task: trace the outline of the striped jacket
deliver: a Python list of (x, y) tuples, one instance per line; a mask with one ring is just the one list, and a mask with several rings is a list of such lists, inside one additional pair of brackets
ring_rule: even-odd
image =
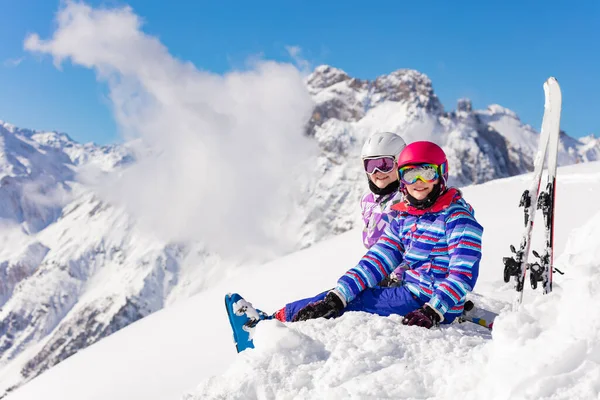
[(439, 197), (435, 204), (427, 210), (419, 210), (402, 202), (391, 207), (399, 212), (398, 216), (392, 221), (381, 238), (362, 258), (357, 265), (340, 278), (334, 291), (347, 303), (353, 300), (362, 291), (376, 285), (393, 271), (402, 279), (404, 285), (418, 298), (437, 310), (445, 319), (452, 320), (462, 312), (466, 294), (473, 289), (478, 276), (483, 228), (475, 219), (472, 207), (463, 200), (459, 191), (452, 188)]

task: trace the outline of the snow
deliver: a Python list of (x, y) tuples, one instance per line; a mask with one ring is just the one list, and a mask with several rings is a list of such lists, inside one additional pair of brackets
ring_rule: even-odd
[[(255, 349), (236, 354), (223, 305), (224, 293), (236, 291), (260, 309), (271, 312), (295, 299), (309, 296), (331, 287), (339, 276), (353, 265), (364, 251), (356, 229), (258, 267), (229, 271), (229, 278), (198, 294), (144, 318), (67, 359), (8, 396), (8, 400), (51, 399), (220, 399), (399, 398), (456, 399), (585, 399), (600, 398), (600, 314), (589, 309), (600, 301), (600, 208), (596, 200), (600, 192), (600, 164), (596, 162), (558, 168), (556, 231), (556, 266), (565, 272), (564, 276), (555, 274), (555, 291), (545, 296), (526, 287), (523, 307), (517, 311), (511, 310), (512, 284), (503, 283), (501, 257), (509, 255), (508, 246), (518, 241), (522, 228), (522, 210), (517, 207), (520, 194), (527, 186), (529, 174), (464, 188), (463, 194), (476, 210), (476, 216), (485, 228), (480, 279), (471, 298), (478, 305), (500, 313), (492, 332), (468, 322), (429, 330), (401, 325), (399, 316), (381, 317), (360, 313), (348, 313), (339, 319), (283, 324), (277, 321), (261, 321), (255, 333)], [(533, 248), (538, 247), (542, 236), (537, 229)]]
[[(509, 142), (515, 146), (521, 147), (522, 151), (528, 154), (534, 154), (537, 148), (539, 135), (534, 131), (532, 127), (522, 123), (516, 113), (498, 105), (490, 105), (486, 110), (478, 111), (477, 114), (481, 119), (503, 135)], [(540, 110), (543, 106), (543, 97), (540, 96)], [(541, 123), (541, 114), (540, 116), (540, 125)]]

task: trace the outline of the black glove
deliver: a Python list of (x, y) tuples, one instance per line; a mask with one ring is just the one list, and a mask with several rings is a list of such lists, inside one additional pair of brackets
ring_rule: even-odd
[(309, 319), (322, 318), (333, 318), (339, 316), (344, 307), (342, 300), (333, 292), (329, 292), (324, 299), (316, 302), (309, 304), (297, 312), (297, 314), (293, 317), (292, 322), (304, 321)]
[(426, 304), (421, 308), (411, 312), (406, 315), (402, 320), (402, 324), (412, 326), (410, 325), (414, 325), (427, 328), (428, 329), (434, 326), (437, 326), (441, 320), (440, 315), (432, 308)]
[(383, 287), (397, 287), (401, 285), (400, 281), (394, 272), (393, 272), (385, 278), (380, 282), (379, 281), (378, 286)]

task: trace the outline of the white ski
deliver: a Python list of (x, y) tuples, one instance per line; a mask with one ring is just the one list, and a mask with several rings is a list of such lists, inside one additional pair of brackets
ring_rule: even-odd
[[(515, 288), (517, 293), (513, 307), (517, 308), (522, 302), (524, 285), (527, 269), (530, 268), (532, 272), (530, 279), (533, 288), (537, 287), (537, 281), (543, 281), (544, 293), (549, 293), (552, 289), (552, 256), (555, 188), (558, 145), (560, 128), (560, 118), (562, 103), (562, 96), (557, 80), (551, 76), (544, 84), (545, 100), (544, 113), (537, 154), (534, 161), (534, 171), (530, 188), (523, 193), (519, 206), (524, 206), (525, 230), (518, 251), (511, 244), (511, 250), (515, 256), (504, 258), (504, 282), (509, 282), (511, 276), (515, 276)], [(527, 264), (531, 243), (531, 237), (537, 208), (541, 208), (545, 216), (546, 244), (542, 257), (535, 251), (534, 255), (540, 259), (540, 263)], [(545, 191), (539, 194), (546, 157), (548, 160), (548, 183)]]

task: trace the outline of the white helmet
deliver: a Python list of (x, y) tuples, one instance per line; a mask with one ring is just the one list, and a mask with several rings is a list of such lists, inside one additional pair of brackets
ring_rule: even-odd
[(376, 132), (369, 137), (365, 142), (362, 148), (361, 155), (361, 159), (380, 156), (392, 156), (396, 161), (406, 145), (405, 141), (397, 134), (389, 132)]

